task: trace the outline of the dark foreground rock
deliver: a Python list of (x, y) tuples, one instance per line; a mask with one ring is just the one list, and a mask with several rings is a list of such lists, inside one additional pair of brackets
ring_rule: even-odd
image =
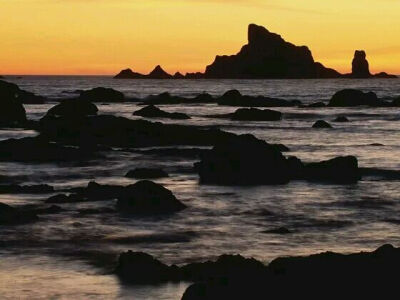
[(167, 282), (190, 281), (195, 283), (188, 287), (183, 296), (182, 300), (253, 299), (292, 299), (296, 298), (321, 299), (321, 294), (329, 292), (329, 299), (343, 299), (349, 296), (367, 298), (372, 295), (386, 298), (397, 291), (396, 273), (400, 265), (400, 249), (389, 245), (385, 245), (372, 252), (363, 252), (351, 254), (341, 254), (330, 252), (301, 257), (288, 257), (275, 259), (267, 266), (254, 259), (248, 259), (238, 255), (222, 255), (215, 261), (209, 261), (202, 263), (193, 263), (181, 266), (167, 265), (145, 253), (128, 251), (120, 255), (115, 272), (124, 283), (131, 284), (158, 284)]
[(138, 214), (163, 214), (177, 212), (187, 207), (175, 197), (172, 192), (160, 185), (150, 181), (144, 180), (128, 186), (123, 190), (117, 201), (117, 208), (121, 213)]
[(373, 92), (369, 92), (365, 93), (359, 90), (351, 89), (345, 89), (335, 93), (329, 102), (328, 106), (335, 107), (346, 107), (363, 106), (380, 107), (385, 106), (389, 106), (389, 104), (379, 99), (378, 99), (377, 95)]
[(48, 116), (58, 116), (72, 118), (76, 118), (84, 116), (95, 115), (97, 114), (98, 110), (97, 106), (88, 100), (84, 99), (77, 98), (65, 100), (51, 108), (49, 110), (47, 113)]
[(168, 177), (168, 172), (167, 174), (164, 170), (157, 168), (137, 168), (135, 169), (130, 171), (124, 176), (129, 178), (146, 179), (152, 179)]
[(142, 116), (142, 117), (151, 118), (159, 118), (178, 119), (182, 120), (186, 119), (190, 119), (190, 118), (187, 114), (174, 112), (175, 113), (170, 113), (162, 110), (158, 108), (153, 105), (149, 105), (139, 110), (134, 112), (133, 115)]
[(36, 214), (34, 212), (30, 211), (26, 211), (12, 207), (6, 204), (2, 203), (0, 203), (0, 225), (15, 225), (29, 223), (37, 220), (38, 218)]
[(92, 102), (124, 102), (125, 98), (124, 94), (111, 88), (98, 87), (90, 90), (82, 91), (80, 94), (79, 98), (85, 100)]
[(228, 274), (223, 280), (215, 280), (211, 278), (191, 285), (184, 293), (182, 300), (205, 299), (209, 300), (224, 299), (292, 299), (296, 298), (321, 299), (321, 295), (329, 291), (328, 299), (341, 299), (349, 297), (360, 299), (366, 299), (370, 297), (389, 298), (397, 291), (395, 277), (393, 276), (400, 265), (400, 249), (389, 245), (385, 245), (372, 252), (363, 252), (347, 255), (329, 252), (303, 257), (278, 258), (264, 268), (264, 272), (260, 272), (240, 274), (240, 272)]
[(323, 120), (317, 120), (313, 125), (312, 127), (315, 128), (332, 128), (332, 126), (327, 122)]
[(13, 126), (17, 125), (22, 124), (26, 121), (26, 113), (21, 100), (19, 97), (20, 90), (17, 85), (0, 80), (0, 126)]

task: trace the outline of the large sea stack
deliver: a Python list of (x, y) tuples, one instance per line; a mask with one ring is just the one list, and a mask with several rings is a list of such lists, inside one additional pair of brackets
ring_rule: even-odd
[(266, 28), (251, 23), (248, 28), (248, 44), (242, 47), (238, 54), (230, 56), (217, 56), (214, 62), (206, 68), (205, 77), (210, 78), (333, 78), (340, 77), (341, 74), (332, 69), (325, 68), (323, 65), (314, 61), (311, 51), (305, 46), (296, 46), (284, 40), (280, 35), (269, 32)]

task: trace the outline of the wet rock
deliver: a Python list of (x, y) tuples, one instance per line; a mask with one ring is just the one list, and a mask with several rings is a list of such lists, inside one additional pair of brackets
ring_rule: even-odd
[(228, 141), (216, 143), (212, 150), (207, 152), (202, 155), (201, 161), (195, 164), (195, 168), (199, 174), (201, 183), (208, 184), (236, 185), (257, 184), (278, 184), (287, 183), (291, 177), (288, 163), (286, 159), (276, 147), (256, 138), (251, 135), (240, 135), (227, 140)]
[(53, 196), (52, 196), (45, 200), (45, 203), (52, 203), (56, 204), (71, 203), (81, 202), (85, 201), (85, 199), (76, 194), (64, 195), (66, 194), (58, 194)]
[(208, 146), (212, 145), (218, 141), (222, 141), (234, 135), (217, 129), (210, 129), (192, 126), (174, 125), (170, 124), (154, 123), (143, 120), (134, 120), (108, 115), (100, 115), (74, 120), (63, 118), (42, 119), (40, 131), (43, 137), (52, 141), (69, 145), (84, 146), (89, 149), (99, 145), (110, 147), (130, 147), (134, 148), (143, 147), (161, 146), (184, 145)]
[(332, 128), (332, 126), (327, 122), (323, 120), (317, 120), (313, 125), (312, 127), (315, 128)]
[(242, 108), (244, 109), (239, 109), (234, 112), (235, 113), (230, 114), (230, 116), (232, 120), (244, 121), (278, 121), (282, 119), (282, 115), (280, 112), (272, 110), (266, 109), (262, 110), (253, 108), (247, 109)]
[(153, 105), (149, 105), (139, 110), (134, 112), (133, 115), (142, 116), (142, 117), (151, 118), (159, 118), (180, 119), (189, 119), (191, 118), (187, 115), (183, 113), (176, 113), (178, 112), (170, 113), (162, 110), (158, 108)]
[(10, 185), (0, 185), (0, 193), (7, 193), (11, 194), (14, 193), (18, 193), (37, 194), (50, 193), (54, 192), (54, 188), (51, 186), (46, 184), (34, 185), (20, 185), (12, 184)]
[(145, 105), (164, 105), (187, 104), (199, 104), (216, 103), (216, 101), (212, 96), (207, 93), (204, 93), (200, 94), (193, 98), (188, 98), (176, 96), (173, 96), (167, 92), (158, 95), (154, 95), (149, 97), (144, 100), (142, 104)]
[(24, 211), (20, 209), (15, 208), (3, 203), (0, 203), (0, 225), (15, 225), (29, 223), (38, 220), (37, 216), (34, 212), (30, 211)]
[(157, 65), (154, 69), (154, 70), (150, 72), (147, 76), (147, 78), (152, 79), (172, 79), (173, 77), (173, 76), (169, 74), (162, 69), (160, 65)]
[(349, 122), (349, 119), (347, 117), (343, 116), (339, 116), (332, 121), (334, 122)]
[(71, 118), (75, 118), (84, 116), (95, 115), (97, 114), (98, 110), (97, 106), (88, 100), (78, 98), (76, 99), (71, 99), (65, 100), (51, 108), (49, 110), (47, 113), (48, 116), (58, 116)]
[(135, 169), (130, 171), (124, 176), (129, 178), (146, 179), (153, 179), (166, 177), (170, 176), (164, 170), (157, 168), (137, 168)]
[(369, 92), (365, 93), (359, 90), (351, 89), (345, 89), (335, 93), (329, 102), (328, 106), (335, 107), (344, 107), (365, 106), (378, 107), (385, 106), (389, 105), (383, 101), (378, 99), (377, 95), (373, 92)]
[(117, 208), (121, 213), (138, 214), (164, 214), (177, 212), (187, 207), (175, 197), (172, 192), (160, 185), (150, 181), (144, 180), (146, 181), (140, 181), (132, 185), (125, 187), (117, 202)]
[(45, 139), (38, 137), (26, 137), (28, 138), (15, 139), (11, 139), (0, 141), (0, 161), (38, 162), (45, 162), (56, 161), (60, 162), (67, 161), (77, 161), (87, 160), (99, 156), (94, 154), (92, 150), (73, 147), (62, 146), (55, 143), (51, 143)]
[(122, 281), (133, 284), (156, 284), (171, 281), (175, 281), (180, 279), (179, 270), (177, 266), (168, 266), (164, 264), (150, 255), (142, 252), (135, 252), (130, 251), (120, 254), (115, 272)]
[(134, 72), (129, 68), (127, 69), (121, 70), (118, 74), (113, 77), (116, 79), (142, 79), (146, 77), (144, 76), (146, 75), (135, 72)]
[(43, 215), (52, 214), (57, 214), (63, 211), (64, 211), (60, 206), (56, 205), (51, 205), (51, 206), (43, 208), (39, 208), (35, 210), (34, 210), (36, 214), (40, 215), (45, 214)]
[(79, 98), (85, 100), (92, 102), (116, 102), (116, 103), (125, 101), (125, 97), (124, 94), (111, 88), (98, 87), (90, 90), (88, 90), (81, 92)]
[(26, 121), (26, 113), (21, 101), (19, 97), (21, 91), (17, 85), (0, 80), (0, 126), (13, 126), (17, 125), (22, 124)]
[(298, 101), (289, 101), (281, 99), (267, 97), (259, 96), (254, 97), (241, 95), (240, 91), (234, 90), (230, 90), (217, 99), (218, 105), (231, 106), (254, 107), (288, 107), (298, 105), (302, 103)]
[(115, 185), (105, 185), (99, 184), (93, 181), (89, 182), (86, 188), (77, 193), (78, 195), (79, 196), (90, 199), (92, 201), (98, 201), (103, 200), (114, 199), (118, 198), (121, 194), (123, 192), (124, 188), (123, 186)]
[(306, 164), (304, 170), (304, 178), (309, 180), (316, 181), (339, 183), (349, 184), (354, 183), (361, 179), (361, 173), (358, 167), (358, 162), (356, 157), (352, 156), (343, 156), (320, 162)]

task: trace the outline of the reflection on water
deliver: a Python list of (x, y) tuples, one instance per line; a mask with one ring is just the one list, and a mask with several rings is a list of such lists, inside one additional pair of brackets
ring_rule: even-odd
[[(240, 253), (267, 262), (278, 256), (305, 254), (328, 250), (347, 252), (372, 249), (384, 243), (400, 244), (398, 181), (365, 178), (357, 184), (347, 186), (309, 183), (300, 181), (281, 186), (239, 187), (199, 186), (197, 175), (190, 169), (197, 158), (150, 155), (134, 152), (113, 151), (104, 153), (107, 159), (80, 165), (68, 164), (27, 164), (0, 162), (0, 173), (18, 183), (29, 184), (47, 183), (60, 190), (67, 188), (86, 185), (90, 179), (105, 183), (127, 185), (136, 181), (124, 177), (127, 171), (137, 167), (163, 167), (171, 176), (157, 181), (173, 191), (189, 208), (172, 216), (160, 218), (140, 218), (128, 219), (112, 213), (80, 214), (81, 209), (113, 207), (113, 201), (102, 201), (90, 203), (62, 204), (64, 211), (55, 215), (42, 216), (40, 221), (34, 224), (0, 228), (0, 286), (1, 298), (58, 299), (179, 299), (188, 284), (172, 284), (155, 287), (128, 287), (123, 285), (109, 272), (118, 253), (130, 249), (149, 253), (167, 263), (181, 264), (213, 258), (224, 253)], [(271, 143), (283, 143), (292, 150), (286, 155), (295, 155), (306, 161), (316, 161), (350, 153), (358, 157), (360, 166), (398, 170), (400, 166), (399, 149), (400, 145), (399, 112), (394, 109), (327, 108), (323, 109), (278, 108), (284, 114), (281, 122), (236, 122), (205, 117), (211, 114), (232, 112), (234, 108), (212, 105), (190, 106), (165, 106), (164, 110), (188, 113), (193, 118), (186, 121), (161, 121), (204, 126), (218, 126), (225, 130), (237, 133), (251, 133)], [(235, 87), (248, 94), (258, 94), (310, 101), (328, 98), (336, 90), (352, 86), (375, 91), (382, 96), (393, 96), (400, 93), (396, 80), (356, 80), (220, 81), (117, 81), (107, 78), (66, 77), (38, 78), (26, 77), (15, 81), (25, 89), (60, 98), (64, 91), (100, 86), (114, 87), (132, 96), (142, 96), (167, 90), (179, 95), (192, 95), (205, 90), (219, 95), (226, 90)], [(41, 204), (49, 195), (6, 195), (1, 195), (1, 202), (14, 205)], [(131, 113), (139, 107), (135, 103), (123, 104), (99, 105), (100, 112), (134, 118)], [(316, 119), (332, 120), (339, 115), (345, 115), (350, 119), (350, 123), (333, 123), (334, 130), (316, 130), (311, 128)], [(0, 139), (15, 138), (36, 135), (34, 131), (0, 130)], [(30, 118), (39, 119), (53, 104), (26, 106)], [(284, 226), (293, 233), (285, 235), (268, 234), (264, 232)], [(94, 263), (93, 256), (101, 258)]]

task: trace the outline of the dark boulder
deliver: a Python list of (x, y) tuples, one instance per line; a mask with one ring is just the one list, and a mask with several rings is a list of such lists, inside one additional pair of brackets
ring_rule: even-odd
[(291, 177), (288, 163), (286, 159), (276, 147), (256, 138), (251, 135), (240, 135), (216, 144), (212, 150), (202, 154), (201, 161), (195, 164), (195, 169), (199, 174), (201, 183), (210, 184), (235, 185), (258, 184), (280, 184), (288, 182)]
[(154, 70), (150, 72), (147, 76), (147, 78), (152, 79), (172, 79), (173, 77), (173, 76), (169, 74), (162, 69), (160, 65), (157, 65), (154, 69)]
[(118, 199), (117, 204), (117, 208), (121, 213), (138, 214), (163, 214), (177, 212), (187, 207), (175, 197), (172, 192), (160, 185), (150, 181), (144, 180), (146, 181), (140, 181), (132, 185), (126, 186)]
[(97, 106), (88, 100), (78, 98), (76, 99), (71, 99), (65, 100), (58, 104), (48, 110), (47, 115), (54, 116), (60, 116), (70, 118), (75, 118), (83, 116), (96, 115), (98, 111)]
[(243, 121), (278, 121), (282, 119), (282, 114), (278, 111), (267, 109), (262, 110), (254, 108), (248, 108), (250, 109), (242, 108), (244, 109), (239, 109), (234, 112), (235, 113), (230, 114), (232, 120)]
[(262, 232), (264, 233), (271, 234), (277, 234), (281, 235), (290, 234), (292, 233), (290, 230), (285, 227), (281, 227), (272, 229), (268, 230)]
[(247, 96), (243, 95), (237, 90), (230, 90), (225, 93), (220, 97), (216, 99), (218, 105), (230, 106), (247, 107), (288, 107), (298, 105), (302, 103), (298, 101), (289, 101), (281, 99), (259, 96)]
[(378, 99), (377, 95), (373, 92), (369, 92), (365, 93), (359, 90), (351, 89), (344, 89), (334, 94), (329, 103), (328, 106), (335, 107), (346, 107), (363, 106), (367, 106), (376, 107), (385, 106), (385, 102)]
[(116, 79), (142, 79), (146, 77), (144, 76), (146, 75), (135, 72), (134, 72), (129, 68), (127, 69), (121, 70), (118, 74), (113, 77)]
[(332, 128), (332, 126), (327, 122), (323, 120), (318, 120), (313, 124), (312, 128)]
[(124, 94), (111, 88), (98, 87), (90, 90), (82, 91), (80, 94), (79, 98), (85, 100), (92, 102), (124, 102), (125, 98)]
[(334, 122), (349, 122), (349, 119), (345, 116), (340, 116), (336, 117), (333, 121)]
[(187, 115), (183, 113), (176, 113), (178, 112), (170, 113), (162, 110), (158, 108), (153, 105), (149, 105), (139, 110), (134, 112), (133, 115), (142, 116), (142, 117), (151, 118), (160, 118), (179, 119), (189, 119), (191, 118)]
[(303, 175), (305, 179), (313, 181), (317, 181), (337, 183), (342, 183), (346, 184), (355, 183), (361, 179), (361, 173), (358, 167), (358, 162), (356, 157), (352, 156), (343, 156), (320, 162), (306, 164), (304, 168), (304, 173)]
[(45, 200), (45, 203), (54, 204), (74, 203), (81, 202), (85, 201), (85, 198), (78, 196), (80, 195), (74, 194), (67, 195), (63, 194), (58, 194), (53, 196), (52, 196)]
[(26, 122), (26, 113), (21, 101), (19, 97), (21, 91), (17, 85), (0, 80), (0, 126), (12, 126), (22, 124)]
[(135, 169), (130, 171), (124, 176), (129, 178), (146, 179), (152, 179), (168, 177), (169, 175), (164, 170), (157, 168), (137, 168)]
[(23, 211), (25, 210), (15, 208), (3, 203), (0, 203), (0, 225), (15, 225), (29, 223), (37, 220), (38, 218), (37, 216), (34, 212), (30, 211)]
[(122, 281), (132, 284), (157, 284), (172, 281), (176, 281), (180, 279), (179, 270), (177, 266), (169, 266), (164, 264), (150, 255), (142, 252), (136, 252), (128, 251), (119, 255), (118, 263), (115, 272)]

